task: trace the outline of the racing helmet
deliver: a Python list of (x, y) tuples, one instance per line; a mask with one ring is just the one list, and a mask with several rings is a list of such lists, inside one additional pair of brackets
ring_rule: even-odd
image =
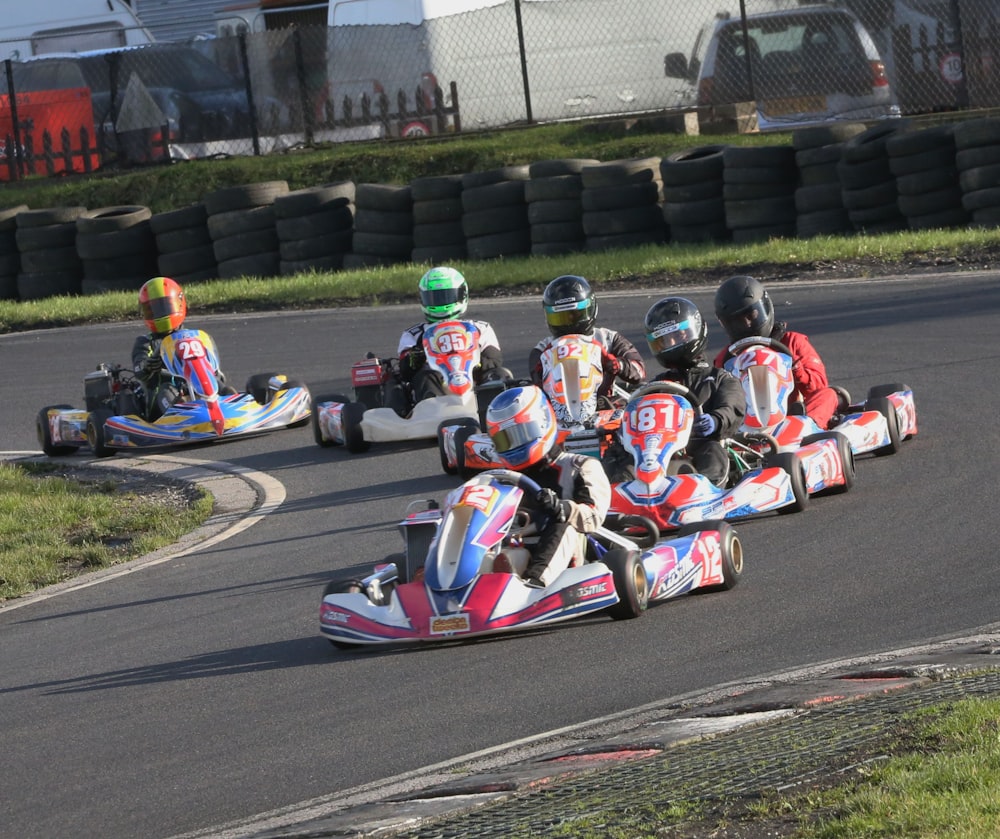
[(468, 303), (468, 285), (463, 275), (458, 271), (449, 267), (435, 267), (426, 272), (419, 282), (419, 290), (422, 309), (428, 321), (439, 321), (457, 318), (465, 313)]
[(749, 276), (739, 275), (728, 278), (717, 289), (715, 297), (715, 315), (725, 330), (731, 342), (752, 336), (769, 337), (774, 327), (774, 306), (767, 292), (758, 280)]
[(673, 368), (690, 368), (704, 351), (707, 343), (707, 324), (697, 307), (690, 300), (680, 297), (668, 297), (660, 300), (649, 309), (643, 322), (649, 349), (662, 367)]
[(516, 470), (524, 469), (539, 462), (549, 454), (555, 444), (557, 435), (557, 423), (554, 411), (544, 392), (536, 386), (531, 385), (504, 390), (492, 400), (486, 411), (486, 426), (498, 458), (506, 467)]
[(162, 337), (181, 327), (187, 314), (187, 306), (184, 291), (178, 283), (170, 278), (161, 276), (145, 281), (139, 292), (139, 312), (153, 336)]
[(543, 306), (550, 333), (555, 337), (576, 334), (593, 335), (598, 309), (597, 301), (587, 280), (581, 276), (571, 275), (563, 275), (552, 280), (546, 287), (543, 293)]

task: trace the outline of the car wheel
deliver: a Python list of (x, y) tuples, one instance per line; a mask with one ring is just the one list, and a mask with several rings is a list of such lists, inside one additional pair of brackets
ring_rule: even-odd
[(644, 567), (640, 561), (638, 553), (621, 548), (613, 548), (606, 553), (603, 562), (611, 569), (619, 602), (607, 610), (614, 620), (624, 620), (638, 617), (647, 609), (649, 600), (649, 589)]
[[(349, 593), (365, 593), (365, 589), (361, 582), (354, 579), (348, 580), (332, 580), (325, 585), (323, 592), (323, 598), (330, 594)], [(358, 649), (358, 645), (330, 638), (329, 639), (330, 644), (336, 648), (342, 650), (354, 650)]]
[(109, 457), (115, 455), (115, 450), (106, 445), (105, 436), (105, 423), (112, 415), (111, 411), (105, 408), (101, 408), (89, 414), (86, 426), (86, 437), (94, 455), (99, 458)]
[(453, 438), (456, 454), (456, 467), (455, 471), (463, 482), (469, 480), (477, 474), (477, 470), (466, 467), (465, 460), (466, 451), (465, 446), (466, 442), (471, 435), (477, 431), (476, 426), (463, 426), (456, 431)]
[(895, 454), (899, 451), (901, 444), (901, 436), (898, 417), (893, 404), (887, 397), (868, 398), (865, 406), (867, 410), (875, 410), (882, 414), (887, 421), (889, 440), (888, 444), (874, 451), (874, 455), (878, 457)]
[(50, 457), (66, 456), (78, 450), (78, 446), (74, 445), (58, 444), (53, 443), (48, 418), (48, 410), (70, 410), (74, 406), (63, 404), (44, 407), (39, 412), (36, 419), (36, 433), (39, 444), (44, 454)]
[(856, 471), (853, 450), (846, 435), (837, 431), (827, 431), (806, 436), (801, 442), (802, 446), (829, 439), (835, 440), (838, 448), (838, 452), (843, 468), (845, 479), (844, 484), (816, 494), (841, 494), (849, 491), (853, 486)]
[(311, 421), (315, 443), (322, 447), (331, 447), (337, 445), (337, 441), (324, 437), (319, 421), (319, 405), (330, 402), (347, 403), (351, 400), (346, 396), (341, 394), (330, 394), (319, 397), (313, 398), (311, 408)]
[[(449, 465), (444, 443), (443, 428), (448, 427), (456, 427), (455, 439), (457, 448), (457, 432), (464, 428), (469, 428), (471, 433), (475, 433), (479, 431), (479, 425), (475, 420), (466, 417), (441, 421), (437, 431), (437, 436), (440, 459), (443, 471), (447, 474), (456, 474), (458, 470), (457, 466), (451, 466)], [(463, 444), (468, 435), (463, 436)]]
[(370, 448), (370, 443), (364, 439), (363, 431), (361, 423), (366, 408), (361, 402), (349, 402), (344, 405), (342, 413), (343, 431), (345, 439), (345, 446), (350, 453), (360, 453), (366, 451)]
[(767, 466), (777, 466), (782, 468), (789, 474), (794, 498), (793, 503), (780, 508), (777, 512), (781, 515), (804, 511), (808, 507), (809, 496), (802, 464), (793, 452), (781, 452), (767, 456), (765, 461)]
[[(288, 380), (281, 385), (278, 389), (279, 392), (295, 388), (300, 388), (308, 393), (308, 388), (305, 383), (297, 380)], [(310, 415), (289, 424), (287, 428), (299, 428), (309, 424), (311, 417), (311, 410)], [(311, 403), (311, 394), (310, 396), (310, 405)]]

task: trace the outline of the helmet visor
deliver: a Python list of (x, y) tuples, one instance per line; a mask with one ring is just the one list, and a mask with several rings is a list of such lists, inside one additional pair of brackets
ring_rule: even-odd
[(544, 439), (547, 430), (538, 421), (523, 421), (514, 423), (492, 431), (490, 435), (496, 451), (502, 454), (519, 448), (523, 446)]
[(147, 321), (159, 323), (163, 319), (168, 319), (181, 313), (181, 302), (174, 296), (169, 297), (160, 297), (145, 301), (140, 304), (141, 316)]
[(689, 319), (681, 321), (671, 321), (660, 324), (646, 335), (651, 352), (655, 355), (667, 352), (672, 349), (681, 347), (700, 338), (700, 325)]
[(467, 293), (466, 288), (429, 289), (420, 291), (421, 305), (429, 310), (446, 309), (464, 301)]
[(557, 327), (573, 326), (586, 320), (587, 316), (586, 312), (591, 304), (589, 300), (582, 300), (545, 306), (547, 324)]
[(767, 324), (769, 314), (764, 300), (758, 302), (735, 313), (720, 317), (720, 321), (727, 332), (734, 340), (745, 337), (756, 336), (762, 336)]

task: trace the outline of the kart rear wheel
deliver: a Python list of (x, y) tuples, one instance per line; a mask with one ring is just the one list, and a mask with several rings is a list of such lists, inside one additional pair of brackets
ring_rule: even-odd
[(874, 399), (880, 397), (887, 397), (894, 393), (909, 391), (912, 389), (907, 385), (902, 383), (890, 383), (870, 387), (867, 399)]
[(618, 547), (608, 550), (602, 561), (611, 569), (619, 602), (608, 609), (609, 615), (615, 620), (623, 620), (637, 618), (647, 609), (649, 600), (649, 588), (645, 571), (637, 552)]
[(115, 449), (108, 447), (106, 443), (104, 423), (113, 415), (111, 411), (101, 407), (88, 415), (86, 426), (86, 437), (94, 455), (99, 458), (109, 457), (115, 455)]
[(367, 451), (370, 447), (370, 443), (364, 439), (361, 422), (366, 409), (363, 403), (357, 402), (349, 402), (344, 405), (341, 417), (346, 449), (352, 453), (359, 453)]
[(882, 396), (868, 399), (865, 404), (865, 409), (877, 411), (885, 417), (888, 428), (889, 443), (873, 452), (876, 457), (891, 455), (895, 454), (899, 451), (902, 441), (898, 418), (893, 403), (886, 397)]
[(479, 431), (479, 425), (475, 421), (467, 417), (448, 420), (443, 420), (439, 425), (437, 431), (437, 437), (440, 459), (443, 471), (447, 474), (452, 475), (457, 474), (457, 468), (449, 465), (445, 449), (443, 433), (443, 428), (450, 426), (469, 426), (474, 428), (474, 431)]
[(723, 582), (715, 585), (695, 589), (694, 593), (705, 593), (732, 589), (738, 582), (743, 570), (743, 553), (742, 544), (735, 527), (725, 520), (706, 520), (686, 525), (679, 529), (678, 536), (685, 536), (704, 531), (718, 531), (720, 538), (720, 544), (722, 559)]
[(765, 461), (766, 465), (771, 467), (776, 466), (782, 468), (789, 474), (794, 498), (793, 503), (780, 508), (776, 511), (781, 515), (805, 511), (808, 505), (809, 497), (803, 466), (793, 452), (780, 452), (768, 456)]
[(801, 442), (802, 446), (828, 439), (836, 440), (838, 451), (843, 467), (845, 481), (842, 485), (825, 490), (818, 494), (841, 494), (849, 491), (853, 486), (856, 473), (854, 454), (849, 440), (844, 433), (836, 431), (827, 431), (806, 436)]
[(246, 382), (245, 391), (251, 395), (261, 405), (266, 404), (267, 398), (268, 384), (271, 378), (277, 374), (273, 372), (261, 373), (251, 375)]
[(66, 456), (73, 453), (80, 448), (76, 445), (56, 444), (52, 442), (50, 427), (48, 421), (48, 410), (71, 410), (73, 406), (61, 404), (44, 407), (38, 414), (36, 420), (36, 436), (43, 453), (50, 457)]

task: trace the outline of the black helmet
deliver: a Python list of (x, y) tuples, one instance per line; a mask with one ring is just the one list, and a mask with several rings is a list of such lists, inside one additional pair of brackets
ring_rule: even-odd
[(548, 326), (552, 335), (556, 337), (572, 334), (593, 334), (598, 308), (596, 299), (587, 280), (580, 276), (572, 275), (564, 275), (552, 280), (546, 287), (543, 294), (543, 305)]
[(690, 368), (703, 353), (707, 343), (707, 325), (698, 308), (689, 299), (678, 297), (666, 297), (654, 304), (647, 312), (644, 322), (645, 333), (650, 350), (661, 366), (668, 368)]
[(739, 275), (731, 277), (723, 282), (716, 291), (715, 300), (715, 314), (732, 342), (752, 336), (769, 337), (774, 327), (774, 306), (767, 292), (759, 281), (752, 277)]

